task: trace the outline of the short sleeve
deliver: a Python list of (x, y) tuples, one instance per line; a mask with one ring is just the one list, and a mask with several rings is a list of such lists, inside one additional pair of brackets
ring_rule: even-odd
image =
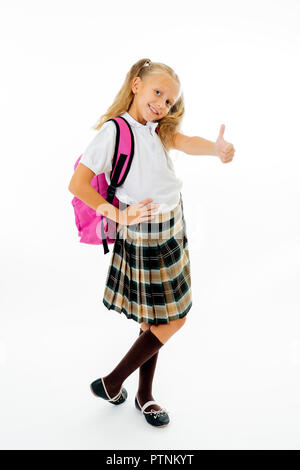
[(112, 162), (114, 154), (116, 138), (116, 127), (113, 121), (107, 121), (101, 127), (97, 134), (84, 151), (80, 160), (80, 163), (82, 163), (90, 169), (97, 175), (103, 173), (110, 172), (112, 169)]

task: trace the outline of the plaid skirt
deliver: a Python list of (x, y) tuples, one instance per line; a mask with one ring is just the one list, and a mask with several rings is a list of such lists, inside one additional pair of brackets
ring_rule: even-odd
[[(114, 244), (104, 292), (103, 302), (106, 307), (125, 314), (128, 319), (133, 319), (139, 323), (164, 324), (176, 319), (185, 317), (192, 305), (191, 277), (188, 244), (181, 192), (180, 200), (177, 206), (171, 211), (154, 215), (154, 219), (133, 225), (118, 225), (116, 239)], [(129, 206), (124, 203), (120, 202), (120, 208)]]

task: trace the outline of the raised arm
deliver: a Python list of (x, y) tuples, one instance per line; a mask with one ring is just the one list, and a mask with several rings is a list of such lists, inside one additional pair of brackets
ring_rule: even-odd
[(190, 137), (185, 135), (181, 133), (176, 133), (174, 139), (173, 144), (174, 142), (174, 148), (183, 152), (187, 154), (196, 155), (213, 155), (217, 156), (215, 145), (215, 143), (213, 142), (197, 136)]
[(198, 136), (187, 136), (181, 133), (176, 133), (173, 140), (173, 148), (181, 151), (187, 154), (194, 155), (207, 155), (218, 156), (223, 163), (229, 163), (233, 158), (235, 152), (234, 145), (224, 140), (223, 136), (224, 134), (225, 126), (226, 125), (222, 124), (216, 142), (210, 141)]

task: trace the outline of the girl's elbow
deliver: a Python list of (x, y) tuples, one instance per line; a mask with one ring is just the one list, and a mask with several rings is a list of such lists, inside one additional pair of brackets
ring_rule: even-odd
[(73, 181), (71, 180), (71, 181), (69, 184), (68, 189), (74, 196), (75, 194), (77, 191), (77, 190)]

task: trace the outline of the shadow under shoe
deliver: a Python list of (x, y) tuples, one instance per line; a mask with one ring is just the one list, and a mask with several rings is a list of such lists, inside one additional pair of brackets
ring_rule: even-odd
[(118, 405), (124, 402), (127, 398), (128, 394), (125, 388), (121, 387), (120, 391), (118, 393), (115, 397), (110, 397), (107, 391), (104, 383), (101, 377), (90, 384), (90, 388), (92, 392), (95, 396), (100, 397), (106, 400), (115, 405)]
[(164, 427), (168, 425), (170, 421), (169, 416), (165, 409), (163, 407), (159, 410), (152, 410), (148, 412), (144, 411), (149, 405), (154, 404), (160, 406), (154, 401), (149, 401), (147, 402), (142, 406), (139, 404), (137, 396), (135, 396), (135, 407), (144, 414), (146, 421), (153, 426), (158, 427)]

